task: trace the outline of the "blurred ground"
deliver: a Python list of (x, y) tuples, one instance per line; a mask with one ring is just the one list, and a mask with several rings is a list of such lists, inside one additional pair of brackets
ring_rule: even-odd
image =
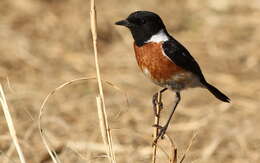
[[(260, 100), (260, 56), (259, 52), (260, 42), (260, 0), (245, 1), (216, 0), (202, 0), (198, 2), (193, 0), (173, 1), (168, 0), (142, 1), (121, 1), (117, 0), (103, 1), (97, 0), (100, 63), (103, 78), (122, 88), (129, 96), (129, 108), (126, 104), (124, 97), (121, 93), (106, 85), (105, 94), (111, 128), (116, 149), (116, 155), (118, 163), (151, 162), (151, 149), (153, 114), (151, 107), (151, 95), (159, 89), (148, 81), (140, 72), (134, 58), (130, 33), (125, 29), (114, 26), (114, 22), (125, 17), (130, 13), (136, 10), (149, 10), (154, 11), (162, 17), (172, 35), (186, 46), (198, 61), (207, 79), (227, 94), (232, 100), (231, 104), (221, 103), (206, 91), (201, 89), (187, 90), (182, 95), (182, 101), (178, 108), (168, 134), (176, 140), (180, 154), (184, 152), (194, 132), (198, 129), (198, 135), (185, 162), (214, 163), (260, 163), (260, 116), (259, 112)], [(92, 49), (89, 21), (89, 1), (79, 0), (21, 0), (17, 1), (0, 0), (0, 81), (4, 86), (19, 138), (28, 163), (41, 162), (47, 155), (37, 129), (37, 119), (41, 103), (46, 95), (53, 89), (64, 82), (81, 77), (95, 75), (95, 70)], [(97, 116), (95, 98), (97, 91), (96, 82), (93, 80), (68, 86), (51, 98), (47, 105), (47, 111), (43, 119), (47, 134), (55, 148), (63, 148), (59, 155), (62, 162), (101, 162), (108, 161), (103, 157), (105, 151), (102, 143)], [(4, 117), (1, 110), (0, 115), (0, 162), (19, 162), (16, 152), (12, 152), (12, 144)], [(169, 92), (163, 96), (165, 106), (163, 117), (167, 119), (167, 113), (174, 100), (174, 95)], [(159, 157), (161, 162), (167, 162), (162, 152)]]

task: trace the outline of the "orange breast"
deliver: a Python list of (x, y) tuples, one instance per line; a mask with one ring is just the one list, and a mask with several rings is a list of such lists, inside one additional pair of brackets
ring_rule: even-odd
[(165, 82), (166, 81), (171, 80), (173, 76), (183, 72), (185, 71), (182, 68), (178, 66), (168, 59), (168, 57), (163, 54), (162, 49), (162, 44), (160, 43), (150, 43), (144, 45), (140, 47), (134, 44), (134, 48), (137, 61), (138, 64), (142, 71), (147, 75), (154, 81), (157, 83)]

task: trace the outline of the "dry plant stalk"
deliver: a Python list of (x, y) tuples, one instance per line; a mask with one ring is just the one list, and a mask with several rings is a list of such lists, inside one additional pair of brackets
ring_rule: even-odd
[(95, 57), (95, 61), (97, 77), (98, 84), (99, 90), (99, 95), (97, 98), (97, 103), (100, 122), (100, 126), (104, 126), (102, 127), (101, 128), (101, 132), (107, 134), (102, 134), (104, 142), (106, 146), (107, 150), (107, 154), (111, 163), (116, 163), (115, 155), (114, 153), (112, 139), (110, 130), (107, 119), (106, 109), (105, 104), (103, 91), (101, 78), (100, 74), (98, 58), (97, 51), (97, 32), (96, 28), (97, 24), (96, 17), (95, 0), (91, 0), (90, 19), (91, 29), (93, 41), (94, 53)]
[[(51, 146), (47, 136), (46, 135), (44, 131), (44, 129), (42, 125), (41, 120), (42, 119), (45, 112), (45, 106), (47, 102), (50, 98), (52, 96), (58, 91), (65, 87), (66, 86), (73, 84), (76, 82), (92, 80), (97, 79), (96, 77), (83, 77), (85, 78), (80, 78), (74, 79), (70, 81), (64, 83), (57, 87), (48, 94), (44, 99), (41, 105), (40, 110), (39, 116), (38, 119), (38, 126), (40, 133), (40, 135), (50, 157), (54, 163), (56, 163), (60, 162), (57, 155), (55, 150), (53, 150)], [(120, 88), (114, 84), (108, 81), (102, 81), (109, 86), (110, 86), (115, 89), (122, 92), (124, 95), (126, 99), (126, 103), (128, 104), (128, 98), (126, 93)]]
[[(102, 138), (104, 143), (105, 143), (107, 155), (108, 153), (109, 155), (107, 156), (111, 157), (110, 154), (109, 143), (109, 135), (106, 133), (109, 133), (105, 131), (107, 131), (106, 125), (107, 126), (105, 118), (106, 116), (104, 112), (103, 112), (101, 99), (100, 96), (97, 96), (96, 98), (98, 113), (99, 122), (101, 131)], [(109, 158), (110, 160), (112, 159), (110, 158)]]
[[(160, 118), (160, 113), (162, 108), (161, 108), (159, 104), (161, 103), (161, 93), (159, 90), (157, 98), (156, 113), (154, 121), (154, 125), (157, 126), (159, 126)], [(156, 139), (158, 135), (159, 130), (158, 127), (154, 127), (153, 138), (153, 146), (152, 159), (152, 163), (155, 163), (156, 162), (157, 148), (157, 142), (155, 142)]]
[[(159, 129), (160, 128), (156, 127), (154, 128), (153, 139), (153, 146), (152, 159), (152, 163), (156, 163), (157, 150), (158, 146), (160, 150), (161, 149), (164, 154), (165, 152), (165, 154), (169, 160), (170, 163), (177, 163), (177, 149), (174, 141), (166, 134), (165, 135), (169, 142), (171, 146), (171, 153), (169, 154), (161, 147), (157, 144), (158, 138), (157, 141), (155, 141), (158, 135)], [(163, 109), (161, 104), (162, 102), (162, 95), (160, 90), (158, 93), (157, 99), (156, 112), (156, 113), (154, 121), (154, 126), (159, 126), (160, 122), (160, 114), (162, 109)]]
[(40, 111), (38, 119), (38, 128), (40, 132), (40, 135), (42, 139), (44, 145), (47, 150), (48, 153), (54, 163), (60, 163), (60, 161), (57, 154), (56, 155), (56, 151), (51, 147), (50, 142), (44, 131), (44, 128), (42, 127), (41, 120), (43, 116), (45, 110), (45, 105), (50, 97), (56, 93), (58, 91), (64, 87), (78, 81), (94, 79), (97, 79), (94, 77), (90, 77), (88, 78), (81, 78), (72, 80), (61, 85), (56, 88), (49, 93), (45, 98), (42, 104), (41, 103)]
[(171, 151), (170, 155), (169, 160), (170, 163), (177, 163), (178, 160), (177, 155), (178, 157), (178, 153), (176, 145), (173, 139), (166, 134), (166, 137), (170, 143), (171, 147)]
[(186, 157), (186, 155), (189, 151), (196, 137), (198, 132), (196, 131), (193, 135), (193, 137), (192, 137), (188, 146), (180, 161), (180, 163), (182, 163)]
[[(157, 149), (158, 147), (164, 152), (168, 158), (170, 163), (178, 163), (178, 157), (177, 159), (178, 154), (178, 150), (175, 143), (173, 139), (171, 138), (166, 134), (165, 135), (171, 147), (171, 153), (169, 154), (162, 148), (159, 147), (161, 146), (158, 146), (157, 141), (155, 141), (158, 135), (159, 130), (158, 127), (156, 127), (154, 128), (153, 139), (153, 146), (152, 159), (152, 163), (156, 163)], [(157, 98), (156, 113), (154, 121), (154, 126), (159, 126), (160, 120), (160, 114), (162, 109), (163, 109), (161, 104), (162, 98), (161, 92), (159, 90)], [(186, 155), (189, 151), (197, 135), (197, 132), (195, 132), (192, 137), (188, 146), (186, 150), (182, 156), (179, 163), (182, 163), (186, 157)]]
[(57, 154), (56, 154), (55, 150), (53, 150), (50, 144), (50, 142), (44, 131), (44, 128), (42, 127), (41, 120), (44, 114), (45, 105), (50, 97), (56, 93), (58, 91), (64, 87), (78, 81), (94, 79), (97, 79), (94, 77), (91, 77), (87, 78), (81, 78), (72, 80), (61, 85), (57, 87), (48, 94), (45, 98), (41, 105), (39, 114), (38, 119), (38, 128), (40, 132), (40, 135), (42, 139), (44, 145), (47, 150), (48, 153), (54, 163), (60, 163), (60, 161)]
[(19, 158), (21, 162), (22, 163), (26, 163), (22, 150), (20, 146), (17, 138), (16, 133), (13, 122), (7, 103), (3, 89), (1, 83), (0, 86), (0, 100), (2, 107), (7, 123), (9, 131), (15, 147), (18, 154)]

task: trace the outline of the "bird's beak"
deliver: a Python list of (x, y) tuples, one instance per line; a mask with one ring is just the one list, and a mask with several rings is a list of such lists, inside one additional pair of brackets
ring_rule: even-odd
[(131, 23), (127, 20), (120, 20), (122, 21), (118, 21), (114, 24), (119, 25), (127, 27), (130, 27), (131, 25)]

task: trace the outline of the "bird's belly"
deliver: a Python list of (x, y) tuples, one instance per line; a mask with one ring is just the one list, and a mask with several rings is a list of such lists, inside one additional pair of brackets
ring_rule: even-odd
[(148, 68), (141, 68), (144, 74), (154, 83), (162, 87), (165, 87), (174, 90), (182, 90), (188, 88), (192, 88), (196, 87), (201, 86), (201, 84), (197, 76), (196, 76), (190, 72), (181, 72), (173, 74), (168, 78), (165, 79), (161, 78), (155, 78), (149, 70)]
[(197, 77), (192, 73), (187, 71), (173, 63), (164, 53), (163, 55), (162, 47), (161, 43), (150, 43), (144, 45), (140, 47), (134, 45), (135, 53), (138, 65), (141, 68), (142, 72), (156, 84), (162, 87), (166, 87), (171, 89), (180, 90), (190, 87), (194, 87), (198, 86), (199, 82)]

